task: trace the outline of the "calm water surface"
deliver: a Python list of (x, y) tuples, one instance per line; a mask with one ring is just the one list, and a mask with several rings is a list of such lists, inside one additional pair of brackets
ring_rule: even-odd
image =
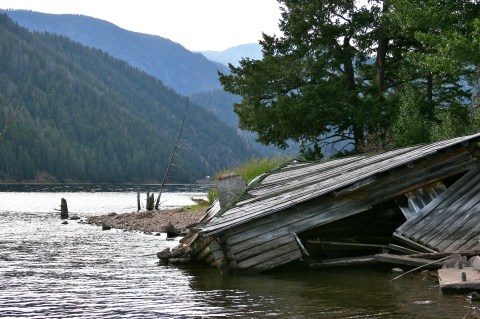
[[(83, 217), (113, 212), (130, 212), (136, 210), (136, 190), (146, 191), (150, 187), (104, 185), (59, 187), (53, 186), (0, 186), (0, 318), (29, 318), (212, 318), (217, 317), (262, 318), (461, 318), (471, 308), (480, 305), (467, 302), (462, 295), (441, 295), (433, 277), (424, 278), (420, 273), (389, 282), (395, 275), (386, 268), (368, 268), (315, 271), (285, 269), (266, 274), (247, 276), (224, 275), (208, 267), (175, 267), (159, 266), (155, 254), (158, 250), (176, 245), (175, 241), (166, 241), (164, 236), (155, 236), (117, 230), (103, 231), (98, 227), (70, 221), (63, 226), (54, 208), (58, 208), (62, 197), (67, 199), (70, 213)], [(205, 196), (205, 189), (189, 186), (169, 187), (162, 199), (164, 206), (189, 205), (191, 197)]]

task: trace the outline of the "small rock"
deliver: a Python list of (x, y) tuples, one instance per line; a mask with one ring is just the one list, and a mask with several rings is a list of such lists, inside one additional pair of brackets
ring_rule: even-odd
[(173, 238), (181, 235), (181, 230), (177, 229), (172, 223), (170, 223), (165, 227), (165, 231), (167, 234), (167, 239), (169, 238)]
[(62, 224), (64, 225), (68, 224), (68, 221), (63, 221)]
[(165, 248), (165, 249), (159, 252), (157, 252), (157, 257), (161, 260), (167, 260), (171, 257), (171, 253), (170, 248)]
[(74, 215), (76, 216), (73, 216), (69, 219), (72, 220), (79, 220), (80, 218), (81, 217)]
[(111, 228), (112, 227), (104, 223), (102, 225), (102, 230), (110, 230)]
[(394, 268), (393, 267), (392, 272), (396, 273), (400, 273), (405, 271), (404, 270), (400, 268)]
[(467, 300), (472, 301), (480, 300), (480, 294), (477, 293), (477, 292), (473, 292), (469, 294), (466, 297)]

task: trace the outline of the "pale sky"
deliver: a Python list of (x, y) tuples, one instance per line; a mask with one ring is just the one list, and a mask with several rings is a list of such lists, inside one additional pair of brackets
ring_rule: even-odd
[(278, 25), (280, 14), (279, 3), (275, 0), (0, 0), (0, 9), (23, 9), (47, 13), (57, 13), (80, 14), (109, 21), (125, 29), (138, 32), (158, 35), (179, 43), (191, 51), (215, 50), (220, 51), (240, 44), (257, 43), (261, 38), (262, 31), (270, 35), (279, 34)]

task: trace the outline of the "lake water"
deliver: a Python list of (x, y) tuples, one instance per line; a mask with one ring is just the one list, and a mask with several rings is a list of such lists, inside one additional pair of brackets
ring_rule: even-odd
[[(136, 191), (156, 191), (155, 186), (78, 185), (70, 186), (0, 185), (0, 318), (9, 318), (232, 318), (440, 318), (462, 318), (469, 309), (480, 305), (466, 301), (464, 295), (442, 295), (433, 277), (419, 274), (408, 275), (394, 282), (389, 281), (394, 277), (389, 268), (351, 268), (314, 271), (303, 269), (282, 269), (270, 273), (245, 276), (220, 274), (217, 270), (202, 266), (177, 267), (157, 265), (156, 251), (176, 245), (176, 241), (166, 241), (164, 236), (155, 236), (117, 230), (102, 231), (100, 227), (69, 221), (69, 225), (62, 225), (57, 211), (62, 197), (67, 200), (70, 214), (85, 217), (113, 212), (130, 212), (136, 210)], [(206, 188), (179, 185), (168, 188), (162, 197), (163, 205), (170, 207), (191, 204), (190, 198), (205, 196)]]

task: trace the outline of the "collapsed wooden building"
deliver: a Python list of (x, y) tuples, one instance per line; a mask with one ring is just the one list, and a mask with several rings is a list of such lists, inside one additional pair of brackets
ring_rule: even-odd
[(361, 257), (392, 249), (398, 253), (429, 252), (450, 252), (466, 249), (480, 249), (480, 167), (478, 161), (480, 154), (478, 144), (480, 133), (435, 143), (404, 148), (374, 155), (362, 155), (316, 163), (293, 161), (252, 181), (233, 199), (221, 200), (213, 205), (202, 222), (195, 226), (177, 249), (193, 260), (203, 261), (224, 271), (245, 272), (261, 272), (307, 257), (319, 264), (326, 260), (342, 257)]

